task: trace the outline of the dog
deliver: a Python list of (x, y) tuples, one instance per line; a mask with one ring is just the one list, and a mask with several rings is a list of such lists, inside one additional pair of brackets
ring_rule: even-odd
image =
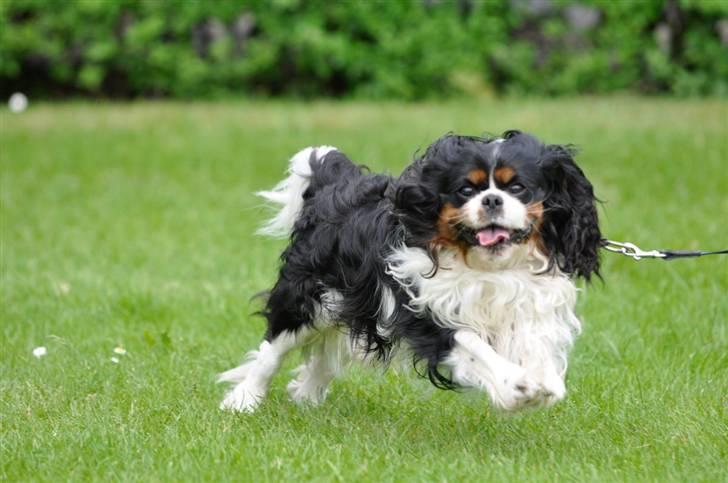
[(219, 381), (233, 383), (220, 408), (250, 413), (260, 405), (285, 355), (297, 348), (303, 349), (304, 361), (287, 387), (290, 397), (297, 403), (321, 404), (332, 379), (353, 359), (388, 362), (400, 346), (411, 351), (417, 371), (441, 389), (475, 388), (486, 392), (495, 408), (507, 411), (548, 406), (564, 398), (568, 353), (582, 325), (574, 310), (577, 294), (575, 279), (599, 275), (600, 230), (593, 187), (576, 163), (570, 145), (546, 145), (530, 134), (512, 130), (498, 137), (447, 134), (434, 142), (397, 177), (369, 173), (331, 145), (304, 149), (291, 158), (288, 178), (260, 196), (280, 206), (278, 212), (259, 232), (289, 238), (275, 286), (269, 291), (262, 314), (267, 320), (267, 331), (257, 351), (250, 352), (245, 363), (220, 375)]

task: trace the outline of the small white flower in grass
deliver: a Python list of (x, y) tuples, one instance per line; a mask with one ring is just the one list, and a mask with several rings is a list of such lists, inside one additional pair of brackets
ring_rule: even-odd
[(28, 99), (23, 93), (17, 92), (12, 94), (8, 102), (9, 109), (14, 113), (20, 113), (26, 110), (28, 106)]
[(120, 355), (126, 355), (127, 353), (126, 349), (125, 349), (122, 347), (117, 347), (115, 348), (114, 348), (113, 352)]
[(42, 346), (40, 346), (33, 349), (32, 353), (35, 357), (39, 359), (44, 356), (47, 355), (47, 351), (46, 347)]
[(60, 295), (65, 295), (69, 293), (71, 288), (69, 284), (66, 282), (59, 282), (57, 285), (57, 290)]
[(119, 363), (119, 359), (116, 357), (111, 357), (111, 359), (110, 359), (112, 363), (117, 364)]

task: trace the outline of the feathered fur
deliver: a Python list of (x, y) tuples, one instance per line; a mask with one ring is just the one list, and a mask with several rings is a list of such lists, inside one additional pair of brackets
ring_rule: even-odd
[(388, 361), (396, 347), (405, 346), (435, 386), (443, 388), (470, 387), (486, 390), (495, 406), (510, 410), (553, 403), (563, 397), (568, 351), (581, 325), (574, 312), (576, 290), (572, 278), (599, 272), (598, 247), (600, 236), (592, 186), (573, 161), (571, 151), (564, 146), (546, 145), (529, 135), (511, 130), (498, 139), (448, 135), (436, 141), (397, 178), (369, 173), (333, 147), (308, 148), (292, 157), (288, 177), (271, 190), (259, 194), (280, 206), (279, 212), (260, 232), (291, 237), (281, 257), (281, 269), (262, 312), (269, 323), (264, 342), (243, 366), (222, 374), (221, 380), (235, 383), (221, 407), (251, 412), (260, 402), (285, 353), (305, 346), (305, 360), (288, 389), (295, 401), (321, 403), (330, 381), (351, 358)]

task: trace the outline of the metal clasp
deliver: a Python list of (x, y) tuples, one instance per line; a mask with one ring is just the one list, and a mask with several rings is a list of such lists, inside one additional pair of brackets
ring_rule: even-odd
[(656, 250), (644, 251), (634, 244), (627, 242), (618, 242), (610, 240), (606, 240), (603, 248), (609, 251), (622, 254), (632, 258), (635, 260), (640, 260), (643, 258), (665, 258), (666, 254)]

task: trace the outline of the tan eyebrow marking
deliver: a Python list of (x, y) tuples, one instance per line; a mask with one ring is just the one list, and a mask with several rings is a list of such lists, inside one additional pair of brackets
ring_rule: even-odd
[(488, 178), (486, 171), (479, 169), (475, 169), (470, 171), (466, 177), (474, 185), (480, 185), (484, 183)]
[(494, 173), (494, 177), (496, 181), (500, 184), (506, 184), (510, 182), (514, 177), (516, 173), (513, 168), (509, 167), (501, 167), (495, 169)]

